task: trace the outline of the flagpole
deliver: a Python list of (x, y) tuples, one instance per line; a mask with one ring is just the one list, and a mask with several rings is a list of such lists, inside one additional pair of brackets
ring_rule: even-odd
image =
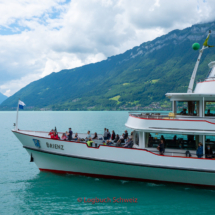
[(17, 110), (16, 121), (16, 125), (15, 129), (17, 132), (18, 128), (18, 114), (19, 108), (19, 104), (20, 98), (18, 101)]
[(194, 84), (197, 71), (201, 57), (204, 49), (204, 45), (200, 51), (199, 50), (199, 55), (193, 71), (190, 81), (188, 88), (187, 93), (193, 93), (193, 88)]
[(211, 33), (210, 29), (207, 37), (203, 44), (202, 48), (199, 52), (199, 55), (193, 71), (190, 81), (188, 88), (187, 93), (193, 93), (193, 88), (196, 76), (196, 75), (198, 68), (201, 57), (204, 50), (205, 49), (209, 47), (210, 47), (207, 43), (209, 39), (209, 37)]

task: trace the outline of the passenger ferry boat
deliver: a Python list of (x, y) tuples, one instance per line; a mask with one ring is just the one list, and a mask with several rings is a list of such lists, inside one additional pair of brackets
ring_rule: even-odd
[[(167, 93), (166, 95), (172, 103), (172, 112), (166, 115), (155, 113), (151, 113), (131, 112), (125, 125), (129, 128), (133, 130), (133, 140), (134, 144), (132, 148), (117, 147), (116, 145), (111, 146), (103, 145), (101, 140), (96, 140), (94, 144), (90, 148), (85, 142), (56, 140), (50, 139), (48, 132), (20, 130), (16, 127), (13, 132), (20, 141), (35, 163), (41, 171), (48, 171), (56, 173), (66, 173), (97, 177), (130, 180), (157, 182), (165, 182), (204, 186), (215, 186), (215, 160), (205, 158), (205, 146), (209, 144), (215, 150), (215, 115), (210, 113), (209, 109), (215, 104), (215, 61), (209, 64), (210, 72), (207, 78), (203, 81), (197, 83), (194, 92), (193, 90), (194, 82), (200, 59), (204, 49), (208, 48), (207, 42), (210, 32), (200, 52), (190, 82), (187, 93)], [(164, 155), (160, 155), (157, 148), (161, 134), (166, 138)], [(203, 142), (203, 158), (196, 158), (196, 150), (199, 142)], [(181, 110), (186, 107), (186, 114), (180, 114)], [(192, 157), (185, 156), (188, 150)], [(86, 134), (81, 136), (85, 138)]]

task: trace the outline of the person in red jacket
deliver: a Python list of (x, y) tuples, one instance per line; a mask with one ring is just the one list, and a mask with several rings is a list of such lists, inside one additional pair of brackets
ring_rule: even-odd
[(54, 133), (51, 133), (50, 136), (51, 139), (54, 139)]
[(56, 134), (55, 132), (54, 137), (53, 139), (58, 140), (60, 139), (57, 133)]
[(54, 136), (54, 130), (52, 129), (49, 133), (48, 135), (52, 135), (53, 134)]

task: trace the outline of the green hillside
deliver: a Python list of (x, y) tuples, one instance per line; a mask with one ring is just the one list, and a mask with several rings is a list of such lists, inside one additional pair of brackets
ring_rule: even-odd
[[(192, 44), (195, 42), (203, 43), (207, 35), (209, 29), (211, 29), (212, 33), (208, 44), (215, 44), (215, 22), (210, 23), (195, 25), (189, 28), (182, 30), (175, 30), (167, 34), (152, 41), (144, 43), (119, 55), (110, 57), (106, 60), (69, 70), (63, 70), (57, 73), (53, 73), (37, 81), (31, 83), (6, 100), (1, 105), (1, 109), (16, 107), (18, 98), (24, 101), (28, 107), (35, 108), (49, 108), (55, 110), (115, 110), (132, 109), (163, 108), (168, 108), (169, 104), (165, 97), (165, 93), (170, 92), (186, 92), (189, 81), (199, 52), (192, 50)], [(211, 61), (215, 61), (215, 48), (205, 50), (202, 57), (197, 75), (197, 80), (205, 78), (209, 70), (207, 64)]]

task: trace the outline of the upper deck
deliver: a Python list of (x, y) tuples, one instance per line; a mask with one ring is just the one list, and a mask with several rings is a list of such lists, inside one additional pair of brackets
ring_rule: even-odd
[(215, 135), (215, 116), (204, 116), (204, 117), (185, 115), (178, 115), (173, 113), (169, 113), (168, 115), (160, 113), (152, 113), (130, 112), (129, 117), (125, 125), (130, 128), (137, 130), (143, 130), (148, 132), (152, 132), (173, 133), (177, 134), (208, 135)]
[(129, 113), (129, 117), (125, 125), (130, 128), (137, 130), (143, 130), (149, 132), (156, 132), (181, 134), (204, 135), (215, 135), (215, 114), (213, 114), (215, 111), (215, 94), (211, 93), (167, 93), (166, 95), (170, 100), (172, 104), (172, 110), (170, 113), (166, 114), (155, 112), (157, 113), (131, 112)]

